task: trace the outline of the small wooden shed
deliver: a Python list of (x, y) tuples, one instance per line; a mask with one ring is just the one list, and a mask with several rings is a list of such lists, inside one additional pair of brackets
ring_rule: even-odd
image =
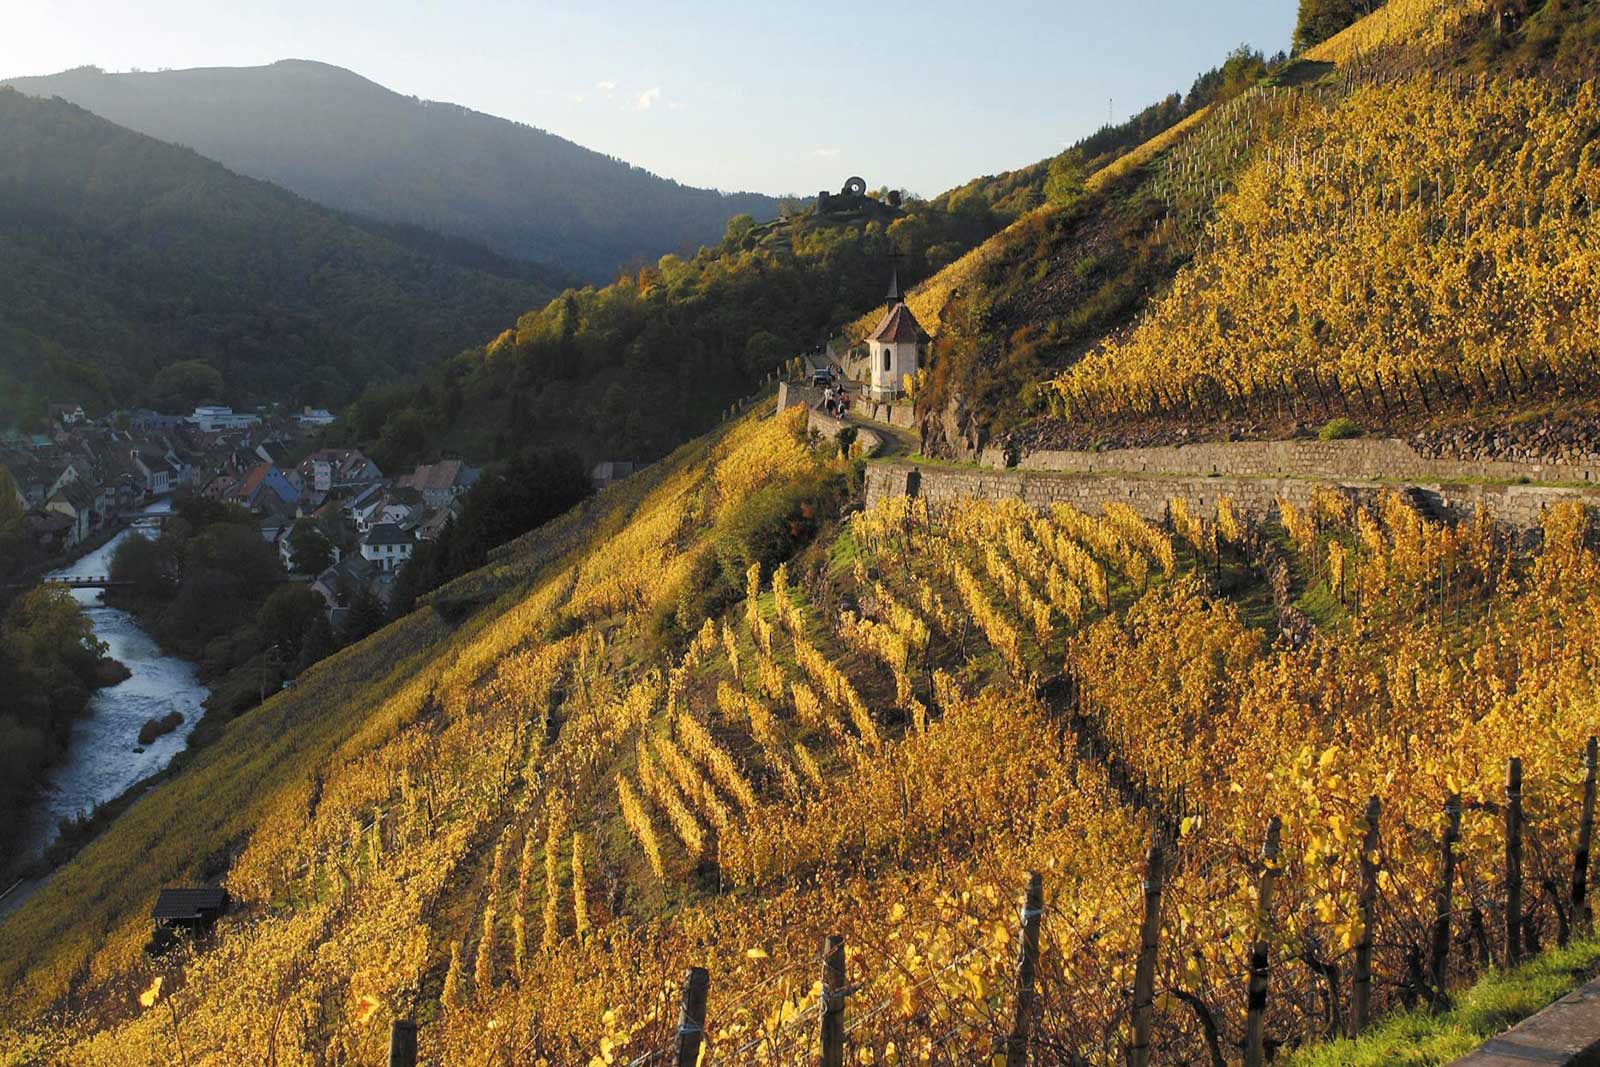
[(161, 890), (152, 912), (152, 917), (158, 927), (200, 933), (209, 929), (228, 907), (229, 897), (226, 891), (219, 887), (201, 887), (197, 888), (166, 888)]

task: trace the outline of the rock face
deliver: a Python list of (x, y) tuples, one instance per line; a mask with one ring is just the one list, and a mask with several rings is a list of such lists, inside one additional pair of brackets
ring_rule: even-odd
[(968, 406), (964, 394), (955, 393), (941, 411), (928, 413), (923, 416), (921, 432), (922, 449), (926, 454), (966, 461), (976, 461), (989, 438)]

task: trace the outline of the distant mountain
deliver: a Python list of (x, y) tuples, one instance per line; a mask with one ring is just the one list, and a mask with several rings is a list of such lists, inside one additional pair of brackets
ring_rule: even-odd
[(269, 184), (242, 177), (190, 151), (121, 128), (63, 100), (39, 100), (0, 87), (0, 425), (43, 411), (45, 397), (98, 404), (187, 400), (183, 392), (212, 385), (221, 399), (340, 403), (364, 387), (407, 373), (474, 342), (530, 305), (546, 300), (566, 280), (550, 270), (505, 262), (486, 250), (411, 228), (361, 223)]
[(325, 205), (470, 238), (508, 256), (552, 263), (596, 280), (609, 282), (618, 266), (720, 240), (727, 219), (746, 212), (761, 220), (777, 215), (778, 200), (757, 194), (731, 194), (684, 186), (540, 130), (454, 105), (402, 96), (344, 69), (314, 62), (287, 59), (269, 66), (110, 74), (89, 66), (47, 77), (17, 78), (7, 83), (30, 95), (62, 97), (128, 128), (191, 148), (244, 174), (271, 181)]

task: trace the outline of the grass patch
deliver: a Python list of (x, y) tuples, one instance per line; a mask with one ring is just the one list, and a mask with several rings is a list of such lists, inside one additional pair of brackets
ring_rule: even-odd
[(1446, 1063), (1473, 1050), (1484, 1041), (1564, 996), (1600, 970), (1600, 938), (1591, 937), (1548, 952), (1510, 972), (1491, 971), (1457, 996), (1454, 1008), (1436, 1016), (1420, 1010), (1392, 1016), (1358, 1039), (1329, 1042), (1305, 1048), (1285, 1060), (1286, 1067), (1424, 1067)]

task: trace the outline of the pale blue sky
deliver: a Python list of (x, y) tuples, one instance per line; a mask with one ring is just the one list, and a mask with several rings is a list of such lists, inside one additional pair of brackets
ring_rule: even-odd
[(20, 0), (0, 38), (0, 76), (44, 74), (89, 63), (113, 70), (256, 65), (284, 58), (314, 59), (346, 67), (402, 93), (456, 103), (531, 124), (687, 183), (777, 193), (837, 188), (849, 174), (931, 195), (973, 177), (1037, 161), (1104, 123), (1109, 106), (1118, 120), (1189, 81), (1242, 41), (1272, 52), (1288, 46), (1296, 0), (1184, 0), (923, 2), (912, 4), (813, 2), (768, 8), (758, 3), (552, 3), (506, 0), (257, 0), (248, 4), (202, 0)]

